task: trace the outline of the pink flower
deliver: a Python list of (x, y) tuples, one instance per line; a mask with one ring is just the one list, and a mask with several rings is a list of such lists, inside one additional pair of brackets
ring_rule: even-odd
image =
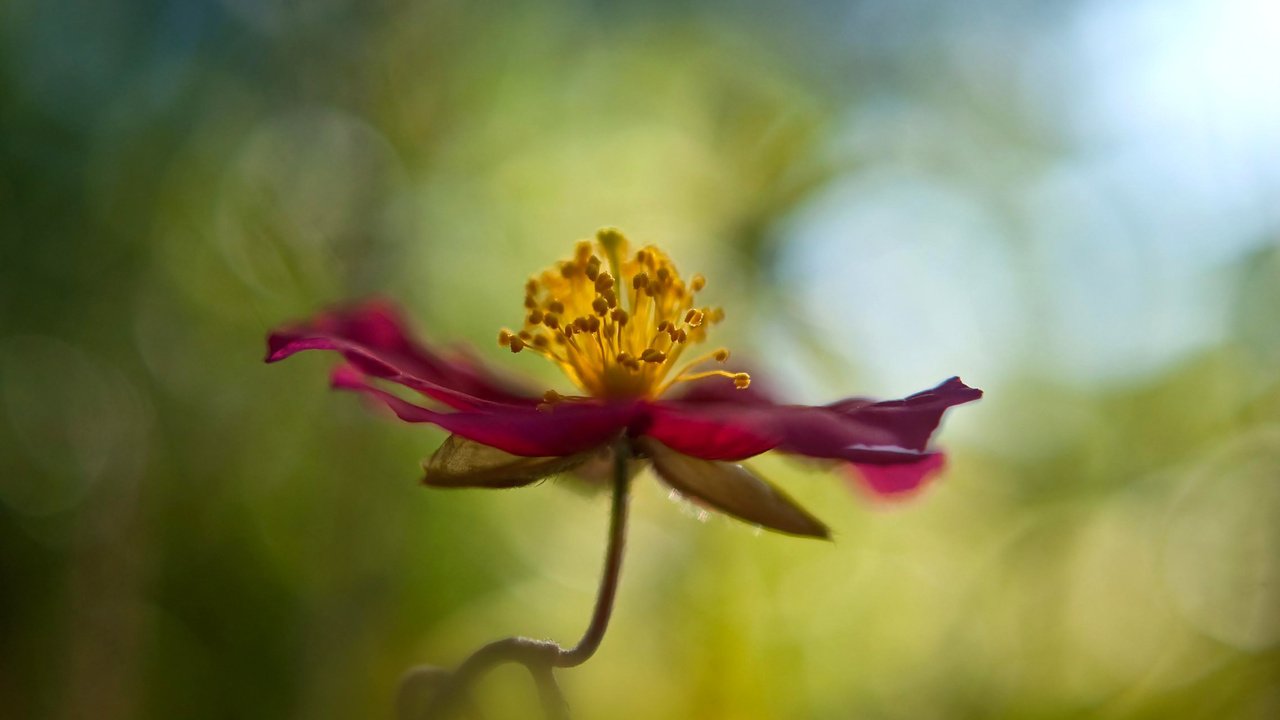
[[(584, 394), (568, 397), (551, 390), (540, 395), (485, 368), (467, 353), (438, 351), (411, 337), (398, 313), (386, 302), (374, 302), (324, 313), (305, 323), (284, 327), (269, 335), (267, 362), (276, 362), (302, 350), (333, 350), (346, 360), (332, 374), (333, 386), (365, 393), (386, 404), (403, 421), (435, 424), (453, 434), (425, 464), (427, 485), (442, 487), (516, 487), (576, 468), (626, 438), (636, 458), (651, 462), (661, 479), (682, 494), (748, 522), (795, 535), (826, 537), (828, 529), (778, 488), (734, 463), (773, 450), (852, 465), (877, 494), (913, 491), (942, 466), (942, 455), (928, 446), (946, 408), (978, 399), (983, 394), (955, 378), (900, 400), (880, 401), (852, 398), (817, 407), (778, 403), (750, 386), (748, 374), (720, 369), (730, 354), (723, 348), (680, 362), (723, 316), (721, 309), (697, 305), (696, 298), (706, 281), (697, 274), (686, 284), (667, 255), (651, 245), (631, 254), (620, 231), (604, 228), (593, 241), (580, 241), (573, 256), (527, 281), (523, 329), (499, 333), (499, 343), (514, 353), (533, 352), (559, 365)], [(421, 398), (412, 402), (388, 390), (389, 384), (403, 386)]]

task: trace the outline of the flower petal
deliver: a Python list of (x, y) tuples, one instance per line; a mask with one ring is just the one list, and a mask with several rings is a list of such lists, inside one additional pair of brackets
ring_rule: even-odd
[(773, 449), (801, 455), (877, 465), (912, 464), (932, 455), (925, 449), (946, 408), (979, 398), (982, 393), (953, 378), (933, 389), (895, 401), (877, 402), (854, 398), (827, 406), (817, 407), (775, 404), (757, 399), (744, 403), (682, 400), (655, 403), (651, 410), (651, 423), (644, 432), (682, 453), (710, 460), (738, 460)]
[(951, 407), (977, 400), (982, 397), (982, 391), (965, 385), (958, 377), (952, 377), (934, 388), (914, 394), (903, 399), (877, 402), (863, 399), (848, 399), (827, 406), (852, 420), (888, 430), (894, 436), (894, 445), (915, 450), (925, 450), (930, 437), (937, 427), (945, 410)]
[(894, 435), (884, 429), (845, 417), (824, 407), (754, 404), (750, 405), (659, 403), (651, 411), (652, 422), (646, 433), (682, 453), (709, 460), (741, 460), (773, 449), (813, 457), (877, 463), (914, 462), (922, 453), (894, 446)]
[(411, 338), (402, 319), (390, 304), (380, 301), (371, 301), (360, 306), (323, 313), (305, 323), (281, 328), (269, 336), (267, 362), (276, 362), (304, 350), (336, 350), (364, 373), (402, 384), (457, 409), (471, 409), (483, 402), (492, 402), (531, 405), (538, 401), (522, 392), (512, 383), (498, 378), (468, 356), (457, 352), (446, 356)]
[(808, 537), (829, 538), (829, 532), (823, 523), (812, 516), (779, 489), (739, 465), (703, 460), (682, 454), (651, 438), (641, 438), (636, 441), (636, 446), (651, 458), (659, 475), (666, 483), (679, 492), (744, 521), (784, 533)]
[[(649, 407), (649, 423), (643, 430), (643, 434), (654, 438), (678, 452), (708, 460), (740, 460), (757, 455), (777, 447), (782, 439), (776, 427), (752, 408), (741, 407), (723, 403), (688, 403), (676, 401), (652, 403)], [(768, 405), (768, 409), (779, 407)]]
[(609, 442), (626, 428), (638, 410), (630, 403), (612, 404), (566, 402), (543, 408), (492, 403), (475, 409), (443, 412), (418, 406), (370, 384), (363, 373), (352, 364), (338, 367), (332, 377), (333, 387), (365, 393), (382, 401), (403, 421), (434, 424), (462, 437), (520, 456), (541, 457), (572, 455)]
[(920, 488), (930, 479), (938, 474), (945, 467), (945, 456), (941, 453), (933, 453), (922, 457), (918, 462), (887, 465), (853, 464), (854, 477), (858, 484), (877, 495), (887, 497), (904, 496)]
[(455, 434), (449, 436), (424, 465), (424, 485), (443, 488), (512, 488), (531, 484), (546, 477), (571, 470), (586, 460), (591, 451), (565, 456), (537, 457), (516, 456)]

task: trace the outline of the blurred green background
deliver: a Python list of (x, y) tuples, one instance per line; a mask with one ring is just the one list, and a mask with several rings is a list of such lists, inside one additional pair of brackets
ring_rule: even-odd
[[(872, 502), (840, 476), (770, 456), (755, 463), (835, 528), (835, 543), (794, 540), (688, 510), (649, 479), (640, 482), (616, 622), (595, 660), (561, 677), (581, 718), (1280, 718), (1280, 131), (1280, 11), (1270, 0), (893, 1), (792, 4), (739, 0), (682, 3), (212, 0), (0, 2), (0, 716), (7, 718), (389, 718), (399, 673), (416, 663), (454, 664), (476, 645), (511, 632), (575, 640), (590, 613), (608, 504), (553, 482), (520, 491), (425, 491), (416, 467), (441, 434), (392, 422), (325, 385), (332, 358), (308, 355), (271, 368), (261, 364), (266, 330), (340, 300), (380, 294), (398, 300), (431, 340), (469, 342), (499, 368), (559, 383), (546, 363), (498, 352), (496, 329), (519, 322), (522, 281), (606, 223), (667, 248), (685, 273), (702, 272), (729, 316), (717, 336), (799, 401), (908, 394), (957, 373), (988, 396), (951, 414), (941, 440), (952, 453), (949, 472), (911, 503)], [(485, 682), (495, 717), (526, 717), (527, 681), (512, 669)]]

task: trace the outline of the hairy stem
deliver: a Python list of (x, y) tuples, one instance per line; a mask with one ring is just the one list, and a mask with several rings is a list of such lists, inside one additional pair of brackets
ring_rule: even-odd
[(432, 720), (442, 720), (458, 708), (467, 706), (467, 692), (470, 686), (492, 668), (505, 663), (519, 663), (527, 668), (538, 687), (543, 706), (549, 718), (563, 720), (568, 717), (565, 701), (552, 672), (554, 668), (575, 667), (587, 661), (598, 649), (606, 632), (616, 597), (624, 551), (629, 499), (629, 483), (628, 462), (631, 457), (630, 441), (622, 437), (615, 445), (609, 536), (604, 567), (591, 620), (581, 639), (574, 647), (567, 649), (552, 641), (510, 636), (483, 646), (461, 663), (442, 685), (426, 717)]

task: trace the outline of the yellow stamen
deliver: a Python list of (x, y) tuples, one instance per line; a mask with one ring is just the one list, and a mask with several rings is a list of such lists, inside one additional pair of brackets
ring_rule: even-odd
[(733, 373), (722, 370), (711, 370), (702, 372), (677, 376), (673, 382), (682, 382), (695, 380), (712, 377), (724, 377), (733, 380), (737, 387), (740, 377), (745, 378), (742, 382), (749, 383), (749, 376), (744, 373)]
[[(729, 351), (721, 349), (675, 368), (686, 347), (704, 341), (709, 327), (724, 318), (721, 309), (695, 305), (695, 296), (707, 283), (701, 275), (695, 275), (687, 285), (666, 253), (651, 245), (631, 254), (626, 237), (613, 227), (598, 230), (595, 239), (576, 244), (572, 259), (559, 262), (525, 283), (526, 324), (517, 335), (505, 330), (499, 334), (499, 344), (517, 353), (527, 348), (556, 363), (585, 394), (596, 397), (655, 397), (676, 383), (723, 376), (742, 389), (750, 383), (746, 374), (717, 371), (690, 373), (691, 368), (708, 361), (725, 362)], [(543, 400), (549, 405), (559, 401), (563, 396), (548, 394)]]

